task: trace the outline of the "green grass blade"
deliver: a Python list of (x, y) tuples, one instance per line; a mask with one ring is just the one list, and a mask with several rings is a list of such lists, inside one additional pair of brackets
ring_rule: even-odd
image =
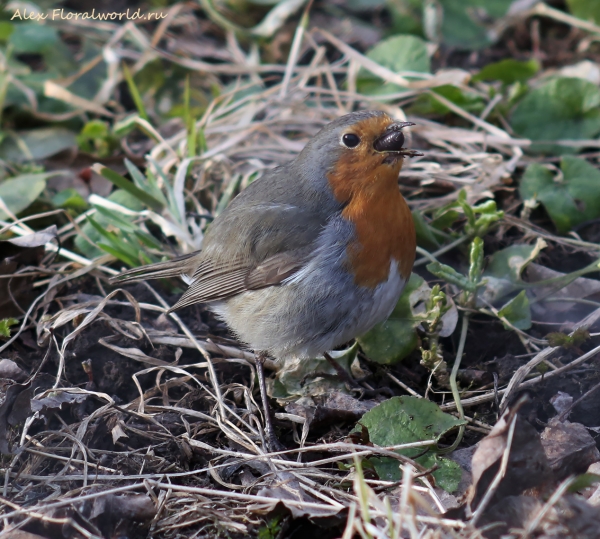
[(122, 65), (124, 75), (131, 95), (140, 116), (142, 118), (148, 122), (149, 118), (147, 114), (144, 106), (143, 101), (127, 65), (124, 62)]
[(120, 188), (126, 191), (154, 210), (160, 212), (164, 206), (162, 202), (158, 200), (153, 196), (138, 187), (121, 175), (103, 165), (97, 163), (92, 166), (92, 170), (104, 177)]

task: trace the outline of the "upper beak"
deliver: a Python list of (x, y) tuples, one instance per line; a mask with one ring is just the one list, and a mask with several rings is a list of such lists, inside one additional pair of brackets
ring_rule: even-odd
[(403, 148), (405, 140), (402, 130), (404, 127), (416, 125), (412, 122), (396, 122), (389, 125), (386, 129), (385, 133), (376, 139), (373, 145), (374, 149), (378, 152), (386, 153), (390, 152), (400, 154), (404, 156), (424, 155), (413, 150), (408, 150)]

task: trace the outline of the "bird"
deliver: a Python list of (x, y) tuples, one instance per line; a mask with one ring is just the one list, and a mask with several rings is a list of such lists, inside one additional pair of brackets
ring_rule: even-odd
[(411, 212), (399, 189), (398, 180), (404, 158), (423, 154), (405, 148), (403, 129), (415, 123), (397, 121), (384, 111), (366, 110), (346, 114), (324, 126), (292, 161), (267, 171), (238, 194), (224, 211), (208, 226), (200, 250), (170, 260), (128, 270), (113, 278), (113, 283), (179, 276), (187, 277), (189, 286), (170, 311), (199, 303), (205, 304), (224, 321), (238, 339), (254, 351), (268, 445), (271, 450), (283, 449), (273, 428), (266, 391), (263, 363), (270, 356), (280, 361), (289, 358), (313, 358), (323, 354), (331, 362), (328, 352), (363, 334), (391, 314), (411, 273), (416, 251), (416, 236)]

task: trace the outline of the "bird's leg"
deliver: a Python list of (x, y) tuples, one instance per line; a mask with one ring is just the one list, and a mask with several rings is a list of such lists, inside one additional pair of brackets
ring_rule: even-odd
[(338, 362), (333, 359), (329, 353), (325, 352), (323, 354), (328, 363), (334, 368), (337, 374), (342, 381), (350, 385), (350, 387), (355, 388), (361, 387), (359, 385), (350, 375)]
[(365, 379), (366, 377), (361, 380), (356, 380), (337, 362), (327, 353), (323, 353), (324, 356), (327, 361), (335, 370), (339, 378), (346, 384), (346, 388), (351, 391), (360, 391), (362, 397), (373, 397), (385, 392), (387, 395), (388, 388), (374, 389), (376, 390), (364, 388), (359, 382)]
[(266, 388), (264, 372), (264, 363), (267, 358), (267, 353), (263, 351), (255, 353), (256, 361), (256, 367), (260, 392), (261, 396), (265, 421), (265, 426), (268, 448), (270, 452), (282, 451), (286, 449), (277, 438), (273, 426)]

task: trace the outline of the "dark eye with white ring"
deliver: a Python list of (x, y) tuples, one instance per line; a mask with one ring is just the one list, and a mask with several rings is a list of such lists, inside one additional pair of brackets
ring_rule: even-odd
[(342, 137), (342, 142), (346, 147), (351, 148), (355, 148), (360, 142), (360, 137), (355, 134), (351, 133), (347, 133), (349, 134), (344, 134)]

